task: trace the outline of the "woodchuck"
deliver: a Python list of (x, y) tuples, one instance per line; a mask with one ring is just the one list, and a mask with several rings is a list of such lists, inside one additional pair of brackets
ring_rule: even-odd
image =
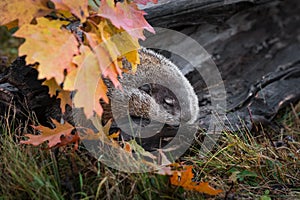
[[(199, 112), (198, 99), (191, 85), (175, 64), (163, 56), (151, 50), (145, 48), (139, 49), (140, 63), (135, 74), (131, 74), (125, 73), (120, 81), (122, 85), (122, 91), (113, 87), (110, 81), (106, 80), (109, 90), (108, 95), (111, 101), (109, 105), (102, 103), (104, 110), (102, 118), (105, 122), (110, 118), (128, 118), (129, 115), (132, 118), (137, 118), (148, 119), (172, 125), (180, 125), (180, 123), (185, 123), (192, 124), (197, 120), (198, 112)], [(130, 68), (129, 63), (125, 61), (123, 63), (124, 67)]]

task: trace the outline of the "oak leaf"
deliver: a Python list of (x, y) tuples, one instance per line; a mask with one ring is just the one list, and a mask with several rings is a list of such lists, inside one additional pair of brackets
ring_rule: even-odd
[(22, 26), (14, 35), (18, 37), (26, 38), (25, 44), (24, 42), (19, 49), (19, 55), (27, 55), (26, 60), (29, 63), (39, 62), (38, 70), (39, 72), (39, 78), (43, 78), (50, 79), (54, 77), (57, 83), (62, 83), (64, 79), (64, 69), (69, 70), (73, 68), (72, 61), (74, 55), (78, 54), (78, 43), (74, 35), (66, 30), (60, 28), (67, 23), (66, 22), (55, 20), (51, 21), (45, 18), (38, 18), (37, 21), (37, 25), (32, 25), (30, 24)]
[[(124, 57), (126, 58), (128, 62), (130, 62), (132, 67), (132, 71), (135, 72), (137, 67), (137, 64), (140, 64), (140, 58), (138, 52), (140, 48), (140, 46), (137, 38), (132, 37), (130, 34), (122, 29), (118, 29), (108, 23), (107, 20), (102, 20), (97, 27), (99, 28), (102, 38), (103, 42), (105, 45), (105, 47), (110, 54), (113, 61), (120, 59)], [(122, 69), (121, 65), (117, 65), (121, 67)]]
[(125, 2), (118, 2), (113, 6), (109, 6), (115, 1), (113, 0), (101, 0), (101, 5), (98, 11), (99, 15), (100, 16), (109, 19), (115, 27), (120, 28), (122, 28), (134, 37), (145, 40), (145, 37), (142, 31), (145, 29), (153, 33), (155, 32), (153, 28), (148, 23), (145, 19), (144, 16), (146, 13), (143, 11), (138, 9), (137, 5), (133, 2), (123, 1)]
[[(48, 141), (48, 147), (51, 148), (63, 142), (65, 145), (69, 143), (78, 142), (79, 138), (72, 134), (72, 129), (73, 131), (74, 127), (68, 123), (62, 124), (56, 121), (53, 121), (56, 127), (55, 129), (50, 129), (50, 128), (39, 125), (40, 126), (33, 126), (34, 128), (35, 129), (40, 131), (41, 133), (40, 135), (26, 134), (25, 134), (29, 139), (25, 141), (24, 140), (19, 143), (23, 144), (30, 144), (36, 146), (40, 145), (46, 141)], [(63, 139), (63, 138), (67, 138), (68, 139)]]
[(55, 4), (55, 8), (59, 10), (69, 11), (76, 16), (82, 21), (80, 22), (85, 22), (87, 17), (89, 16), (88, 7), (88, 0), (53, 0), (51, 1)]
[(23, 1), (17, 0), (1, 0), (0, 3), (1, 12), (0, 25), (4, 25), (9, 23), (17, 19), (18, 19), (18, 23), (19, 27), (20, 27), (25, 24), (29, 24), (32, 20), (33, 18), (45, 16), (51, 12), (51, 9), (48, 8), (47, 5), (48, 0), (21, 0)]
[(194, 177), (194, 175), (192, 171), (193, 167), (194, 166), (184, 166), (184, 171), (181, 172), (175, 171), (174, 172), (170, 179), (171, 184), (173, 185), (180, 186), (186, 189), (191, 190), (192, 190), (204, 193), (211, 195), (217, 195), (222, 192), (222, 190), (216, 189), (215, 189), (209, 185), (210, 184), (206, 182), (196, 183), (198, 182), (193, 182), (192, 180)]

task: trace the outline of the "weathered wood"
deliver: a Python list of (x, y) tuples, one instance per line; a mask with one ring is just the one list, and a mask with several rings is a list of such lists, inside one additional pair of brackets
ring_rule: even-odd
[[(241, 128), (240, 119), (248, 121), (247, 128), (252, 128), (251, 117), (261, 121), (270, 121), (280, 109), (289, 102), (298, 102), (300, 90), (298, 85), (300, 81), (299, 71), (300, 53), (300, 0), (275, 1), (217, 1), (210, 0), (204, 1), (166, 1), (162, 0), (160, 5), (144, 8), (149, 14), (148, 19), (153, 26), (170, 27), (196, 40), (212, 57), (222, 75), (227, 92), (228, 118), (236, 129)], [(182, 69), (193, 84), (200, 100), (201, 109), (199, 123), (201, 127), (207, 127), (210, 116), (210, 98), (205, 84), (199, 74), (194, 72), (191, 64), (168, 52), (166, 55)], [(290, 67), (292, 76), (281, 77), (280, 73), (286, 73)], [(172, 45), (182, 48), (181, 40)], [(276, 77), (271, 81), (267, 81), (268, 77)], [(189, 47), (183, 51), (189, 52)]]
[(201, 24), (205, 22), (210, 22), (216, 24), (222, 24), (227, 18), (235, 13), (239, 12), (243, 9), (259, 5), (270, 2), (274, 2), (274, 0), (197, 0), (193, 1), (189, 0), (159, 0), (157, 4), (149, 4), (145, 6), (140, 7), (145, 10), (147, 14), (146, 18), (150, 23), (151, 25), (156, 26), (168, 28), (173, 27), (184, 26), (188, 26), (192, 25)]

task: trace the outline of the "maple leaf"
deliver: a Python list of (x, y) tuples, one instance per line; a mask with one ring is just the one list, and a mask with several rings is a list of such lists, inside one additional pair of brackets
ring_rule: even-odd
[(104, 20), (99, 23), (98, 27), (100, 31), (102, 40), (113, 61), (114, 61), (123, 57), (125, 57), (132, 65), (132, 71), (135, 72), (137, 67), (137, 64), (140, 64), (140, 58), (138, 53), (138, 49), (140, 49), (140, 46), (137, 38), (132, 37), (130, 34), (122, 29), (118, 29), (110, 25), (107, 21), (108, 20)]
[(140, 4), (146, 5), (147, 3), (152, 2), (156, 4), (158, 1), (159, 0), (134, 0), (135, 3)]
[(210, 186), (209, 183), (205, 182), (197, 183), (198, 182), (193, 182), (192, 180), (194, 177), (194, 175), (192, 171), (193, 167), (194, 166), (184, 166), (185, 170), (181, 172), (175, 171), (171, 177), (170, 176), (170, 181), (172, 185), (180, 186), (184, 188), (189, 190), (193, 190), (211, 195), (217, 195), (223, 191), (221, 190), (217, 190)]
[(47, 8), (47, 4), (48, 0), (21, 0), (23, 1), (17, 0), (1, 0), (0, 3), (1, 12), (0, 25), (4, 25), (9, 23), (17, 19), (18, 19), (18, 24), (20, 27), (25, 24), (29, 24), (31, 22), (33, 18), (45, 16), (51, 12), (51, 9)]
[(67, 104), (71, 106), (72, 106), (71, 92), (69, 92), (71, 91), (61, 90), (58, 95), (57, 98), (60, 99), (61, 99), (60, 106), (60, 107), (62, 111), (62, 113), (65, 113), (65, 108)]
[(40, 79), (44, 78), (49, 79), (54, 77), (57, 83), (62, 83), (64, 77), (64, 73), (63, 73), (65, 69), (69, 70), (73, 68), (72, 61), (74, 55), (78, 54), (78, 43), (74, 35), (66, 30), (62, 29), (61, 30), (61, 26), (66, 24), (66, 22), (55, 20), (51, 21), (45, 18), (38, 18), (37, 21), (37, 25), (32, 25), (30, 24), (22, 26), (14, 35), (18, 37), (26, 38), (25, 44), (24, 42), (19, 49), (19, 55), (27, 55), (26, 60), (29, 63), (39, 62), (38, 70)]
[(68, 123), (62, 124), (56, 121), (53, 121), (56, 127), (55, 129), (51, 129), (47, 127), (41, 126), (33, 126), (34, 128), (35, 129), (40, 131), (41, 133), (40, 135), (26, 134), (25, 134), (29, 139), (25, 141), (24, 140), (19, 143), (24, 144), (30, 144), (36, 146), (40, 145), (41, 144), (46, 141), (48, 141), (48, 147), (51, 148), (59, 144), (63, 141), (63, 145), (64, 143), (65, 145), (69, 143), (78, 142), (78, 137), (72, 134), (72, 129), (73, 131), (74, 127)]
[(44, 85), (48, 86), (49, 90), (50, 97), (55, 96), (57, 91), (60, 90), (61, 90), (61, 88), (57, 83), (54, 78), (49, 79), (51, 80), (46, 80), (41, 84)]
[(101, 38), (99, 38), (96, 34), (92, 33), (85, 33), (87, 39), (94, 52), (99, 65), (99, 69), (100, 69), (102, 74), (104, 77), (108, 77), (113, 83), (116, 88), (120, 87), (120, 83), (117, 79), (118, 75), (122, 76), (122, 72), (118, 66), (117, 61), (112, 59), (110, 55), (105, 48)]
[(122, 28), (134, 37), (145, 40), (145, 36), (143, 34), (143, 30), (145, 29), (153, 33), (155, 32), (153, 28), (148, 23), (145, 19), (144, 16), (146, 13), (143, 11), (138, 9), (137, 5), (133, 2), (129, 2), (125, 1), (121, 3), (122, 2), (117, 2), (114, 7), (113, 2), (115, 1), (113, 0), (101, 0), (101, 5), (98, 11), (99, 15), (100, 16), (109, 19), (115, 27), (120, 28)]
[(74, 98), (74, 105), (77, 107), (83, 107), (85, 113), (88, 118), (93, 117), (93, 110), (101, 117), (103, 110), (99, 102), (100, 98), (104, 100), (108, 104), (108, 98), (106, 94), (108, 89), (101, 78), (101, 72), (99, 66), (98, 61), (95, 55), (87, 46), (81, 45), (80, 50), (81, 54), (75, 57), (73, 63), (77, 64), (78, 68), (76, 74), (72, 77), (77, 77), (73, 79), (74, 83), (74, 87), (77, 91)]
[(88, 0), (53, 0), (51, 1), (55, 4), (55, 8), (59, 10), (69, 11), (79, 18), (82, 21), (80, 22), (84, 22), (89, 15), (88, 8)]
[(115, 87), (120, 87), (117, 77), (122, 75), (122, 62), (118, 62), (124, 57), (131, 63), (132, 67), (132, 71), (135, 72), (137, 66), (140, 62), (138, 51), (140, 47), (137, 38), (134, 38), (122, 29), (118, 29), (113, 26), (106, 20), (102, 20), (99, 24), (95, 26), (90, 20), (91, 26), (94, 26), (93, 32), (85, 33), (86, 38), (93, 50), (97, 57), (100, 67), (102, 73), (104, 77), (108, 77), (113, 83)]

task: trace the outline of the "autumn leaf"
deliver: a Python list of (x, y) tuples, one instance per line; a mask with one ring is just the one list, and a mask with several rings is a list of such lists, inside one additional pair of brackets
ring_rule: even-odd
[(49, 90), (50, 97), (53, 96), (55, 96), (57, 91), (61, 90), (61, 88), (57, 83), (54, 78), (49, 79), (51, 80), (46, 80), (41, 84), (44, 85), (48, 86)]
[(85, 33), (87, 40), (92, 48), (97, 60), (99, 69), (100, 69), (101, 73), (104, 77), (108, 77), (113, 83), (116, 88), (120, 88), (120, 83), (118, 79), (118, 75), (122, 76), (122, 72), (118, 65), (116, 60), (112, 60), (112, 58), (103, 45), (105, 44), (102, 41), (96, 34), (92, 33)]
[(118, 29), (122, 28), (135, 38), (143, 39), (144, 41), (145, 37), (142, 31), (145, 29), (153, 33), (155, 32), (153, 28), (148, 23), (145, 19), (144, 16), (146, 13), (143, 11), (138, 9), (137, 5), (133, 2), (123, 1), (125, 2), (118, 2), (113, 6), (109, 6), (115, 1), (113, 0), (101, 0), (101, 5), (98, 12), (100, 16), (109, 19), (115, 27), (120, 28)]
[(140, 48), (140, 46), (137, 38), (132, 37), (131, 35), (122, 29), (118, 29), (114, 27), (107, 22), (107, 20), (102, 20), (98, 26), (99, 29), (102, 37), (103, 42), (105, 45), (105, 47), (110, 54), (112, 58), (113, 61), (120, 59), (124, 57), (128, 60), (127, 61), (131, 63), (132, 67), (132, 71), (135, 72), (136, 70), (137, 64), (140, 64), (140, 58), (138, 52)]
[(146, 5), (147, 3), (152, 2), (156, 4), (158, 1), (159, 0), (134, 0), (135, 3), (140, 4)]
[(59, 10), (69, 11), (76, 16), (82, 21), (80, 22), (85, 22), (87, 17), (89, 16), (88, 7), (88, 0), (53, 0), (51, 1), (55, 4), (55, 8)]
[(17, 19), (15, 20), (5, 24), (4, 26), (9, 30), (13, 28), (18, 27), (18, 20)]
[(62, 113), (65, 113), (65, 108), (67, 104), (71, 106), (72, 106), (71, 92), (69, 92), (71, 91), (61, 90), (58, 95), (57, 98), (60, 99), (61, 99), (60, 106), (60, 107), (62, 111)]
[[(24, 144), (30, 144), (36, 146), (40, 145), (41, 144), (46, 141), (48, 141), (48, 147), (51, 148), (59, 144), (60, 144), (63, 140), (64, 144), (68, 144), (68, 141), (73, 144), (74, 140), (74, 137), (77, 138), (76, 136), (72, 135), (72, 131), (74, 127), (68, 123), (62, 124), (56, 121), (53, 121), (56, 127), (55, 129), (51, 129), (47, 127), (41, 126), (33, 126), (34, 128), (35, 129), (40, 131), (41, 133), (40, 135), (26, 134), (25, 134), (29, 139), (25, 141), (22, 141), (19, 143)], [(62, 139), (65, 138), (67, 139)]]
[(210, 184), (206, 182), (196, 183), (198, 182), (193, 182), (192, 180), (194, 177), (194, 175), (192, 171), (193, 167), (194, 166), (184, 166), (184, 171), (181, 172), (175, 171), (174, 172), (170, 179), (171, 184), (173, 185), (180, 186), (186, 189), (191, 190), (192, 190), (204, 193), (211, 195), (217, 195), (222, 192), (222, 190), (216, 189), (215, 189), (209, 185)]
[(108, 136), (109, 139), (118, 139), (120, 134), (120, 131), (118, 131)]
[(106, 94), (107, 92), (107, 88), (103, 81), (101, 77), (101, 72), (99, 66), (98, 61), (96, 57), (90, 49), (86, 46), (81, 46), (80, 49), (81, 54), (74, 58), (74, 62), (78, 67), (76, 77), (74, 80), (74, 89), (77, 90), (74, 99), (74, 105), (77, 107), (83, 107), (85, 113), (88, 118), (92, 117), (94, 110), (101, 117), (103, 110), (99, 102), (100, 98), (104, 100), (108, 104), (108, 98)]
[(41, 18), (37, 19), (38, 25), (32, 25), (30, 24), (22, 26), (14, 35), (18, 37), (22, 37), (26, 39), (25, 43), (20, 46), (19, 51), (19, 55), (27, 55), (26, 59), (27, 63), (39, 62), (38, 70), (40, 79), (44, 78), (48, 79), (55, 78), (56, 82), (60, 84), (64, 79), (64, 73), (63, 73), (65, 69), (69, 70), (73, 68), (72, 61), (74, 55), (78, 54), (78, 43), (76, 39), (73, 34), (64, 29), (61, 29), (61, 26), (66, 24), (66, 22), (55, 20), (50, 21), (49, 19)]
[(29, 24), (32, 20), (33, 18), (45, 16), (51, 12), (51, 9), (47, 8), (47, 4), (48, 0), (21, 0), (23, 1), (17, 0), (1, 0), (0, 3), (1, 12), (0, 25), (4, 25), (9, 23), (17, 19), (18, 19), (18, 23), (19, 27), (20, 27), (25, 24)]
[(126, 152), (131, 154), (132, 153), (132, 149), (130, 144), (127, 142), (126, 141), (123, 148), (125, 151)]

